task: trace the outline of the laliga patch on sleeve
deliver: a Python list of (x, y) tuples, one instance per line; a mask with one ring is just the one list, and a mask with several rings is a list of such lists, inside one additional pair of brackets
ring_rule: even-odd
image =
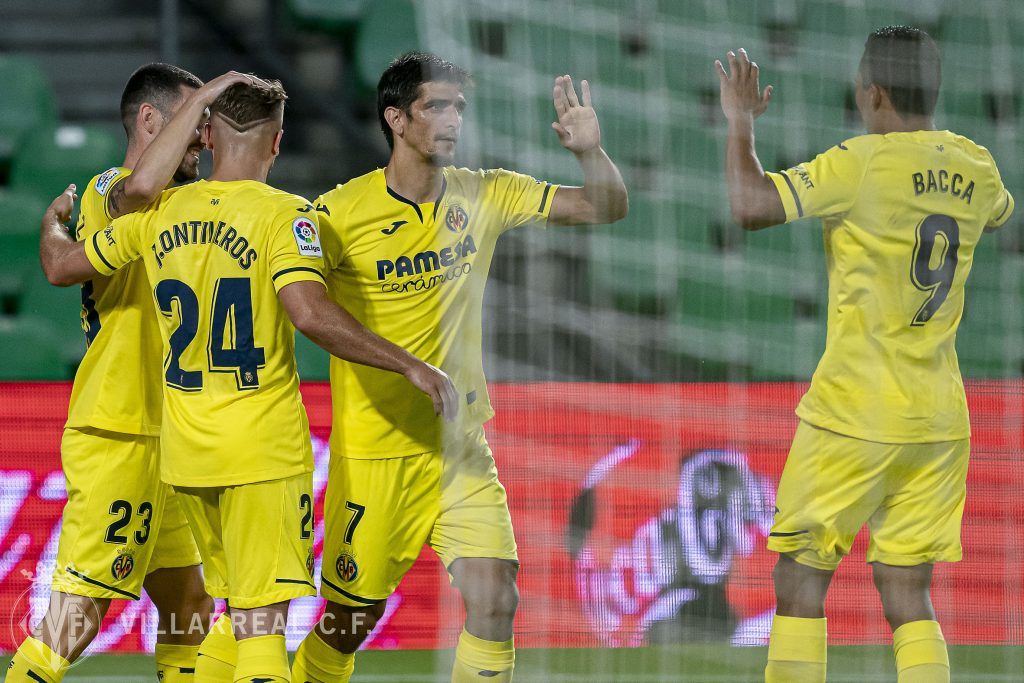
[(314, 222), (303, 216), (295, 218), (292, 225), (292, 230), (297, 244), (299, 253), (304, 256), (322, 258), (322, 252), (319, 235), (316, 226)]
[(109, 169), (101, 174), (97, 179), (95, 185), (96, 192), (101, 196), (105, 196), (113, 181), (116, 178), (121, 174), (121, 170), (115, 167)]

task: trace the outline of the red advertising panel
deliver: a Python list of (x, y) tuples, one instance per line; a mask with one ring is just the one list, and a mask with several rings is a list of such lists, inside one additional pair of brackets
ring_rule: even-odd
[[(521, 609), (516, 621), (517, 647), (626, 646), (714, 638), (745, 645), (766, 643), (773, 604), (770, 576), (773, 558), (764, 545), (773, 510), (775, 487), (797, 422), (792, 412), (805, 386), (797, 384), (689, 384), (621, 385), (588, 383), (494, 385), (491, 391), (498, 416), (488, 425), (488, 434), (509, 498), (520, 550)], [(1024, 468), (1024, 383), (1008, 381), (971, 384), (968, 391), (974, 429), (963, 537), (965, 561), (936, 570), (935, 602), (948, 641), (956, 643), (1024, 644)], [(40, 618), (46, 606), (65, 492), (58, 447), (71, 385), (59, 383), (0, 383), (0, 615), (11, 615), (0, 627), (0, 650), (13, 650), (24, 636), (23, 626)], [(394, 596), (368, 648), (450, 648), (461, 630), (461, 606), (440, 563), (427, 549)], [(831, 643), (891, 643), (864, 559), (867, 538), (862, 534), (836, 576), (828, 606)], [(115, 603), (91, 652), (152, 650), (156, 620), (153, 606), (146, 600)], [(316, 451), (317, 554), (322, 546), (322, 503), (325, 486), (331, 399), (326, 384), (303, 387)], [(320, 601), (306, 598), (292, 606), (289, 645), (295, 647), (320, 614)]]

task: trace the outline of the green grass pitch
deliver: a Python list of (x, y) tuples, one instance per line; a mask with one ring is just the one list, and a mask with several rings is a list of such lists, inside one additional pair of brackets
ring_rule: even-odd
[[(727, 646), (701, 644), (630, 649), (524, 649), (517, 651), (515, 683), (761, 683), (766, 648), (731, 648)], [(452, 651), (368, 651), (359, 654), (353, 683), (446, 683), (449, 679)], [(949, 649), (954, 679), (958, 683), (995, 683), (1024, 680), (1024, 647), (1004, 646), (956, 646)], [(829, 683), (853, 683), (896, 682), (891, 648), (882, 646), (834, 646), (829, 649)], [(136, 655), (102, 655), (88, 658), (69, 672), (64, 680), (85, 683), (121, 683), (156, 680), (151, 657)], [(5, 671), (8, 657), (0, 663)]]

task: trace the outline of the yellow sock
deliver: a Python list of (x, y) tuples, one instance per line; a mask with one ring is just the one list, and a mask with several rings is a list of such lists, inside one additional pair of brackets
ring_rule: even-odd
[(463, 630), (455, 652), (455, 660), (452, 673), (452, 683), (479, 683), (483, 680), (498, 683), (507, 683), (511, 681), (514, 667), (515, 652), (513, 639), (502, 642), (483, 640)]
[(238, 641), (238, 662), (235, 669), (234, 683), (290, 683), (289, 665), (284, 635), (268, 635), (247, 638)]
[(199, 646), (165, 644), (157, 643), (155, 647), (155, 657), (158, 680), (164, 683), (193, 683), (197, 655), (199, 650)]
[(28, 637), (21, 645), (14, 655), (7, 672), (4, 681), (10, 683), (59, 683), (70, 666), (70, 662), (51, 650), (45, 643), (32, 637)]
[(826, 679), (827, 629), (825, 618), (811, 619), (782, 616), (776, 615), (773, 620), (768, 651), (768, 662), (765, 671), (765, 683), (823, 683)]
[(354, 654), (344, 654), (329, 646), (315, 631), (311, 631), (302, 642), (296, 652), (291, 671), (293, 683), (348, 683), (354, 669)]
[(895, 657), (899, 683), (950, 683), (950, 669), (946, 646), (939, 623), (932, 620), (921, 620), (907, 623), (897, 629), (893, 635)]
[(194, 683), (231, 683), (234, 679), (234, 673), (237, 660), (237, 643), (233, 634), (229, 615), (225, 612), (217, 620), (199, 647), (195, 668)]

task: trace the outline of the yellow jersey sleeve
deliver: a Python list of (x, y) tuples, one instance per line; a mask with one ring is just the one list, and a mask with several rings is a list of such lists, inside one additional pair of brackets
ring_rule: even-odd
[(826, 151), (810, 161), (780, 172), (773, 172), (766, 174), (775, 184), (786, 213), (786, 223), (803, 218), (829, 216), (847, 212), (858, 196), (868, 162), (881, 136), (868, 135), (848, 140)]
[(304, 212), (286, 213), (280, 218), (269, 239), (269, 264), (275, 290), (279, 291), (286, 285), (301, 281), (315, 281), (324, 284), (323, 269), (323, 252), (317, 218), (313, 210)]
[(1008, 221), (1014, 210), (1015, 206), (1014, 200), (1011, 194), (1002, 182), (1001, 176), (999, 174), (994, 159), (988, 154), (989, 159), (995, 172), (999, 189), (992, 207), (989, 218), (985, 225), (986, 229), (993, 230), (1002, 226)]
[(97, 176), (90, 182), (82, 196), (78, 222), (76, 226), (76, 239), (81, 241), (91, 237), (96, 232), (100, 231), (112, 221), (107, 204), (107, 198), (114, 187), (128, 178), (133, 170), (123, 167), (112, 167)]
[(341, 212), (343, 207), (329, 202), (327, 193), (317, 198), (314, 203), (316, 211), (317, 222), (320, 229), (320, 235), (323, 252), (323, 272), (325, 276), (339, 267), (344, 258), (343, 245), (336, 220), (337, 214)]
[(143, 241), (140, 233), (144, 222), (142, 218), (145, 214), (140, 212), (119, 217), (102, 229), (95, 232), (84, 241), (86, 255), (98, 272), (104, 275), (110, 275), (118, 269), (140, 257)]
[(557, 185), (538, 180), (530, 176), (501, 169), (486, 172), (490, 182), (490, 203), (498, 209), (503, 221), (503, 229), (508, 229), (531, 223), (544, 224), (549, 216), (553, 198), (558, 189)]

